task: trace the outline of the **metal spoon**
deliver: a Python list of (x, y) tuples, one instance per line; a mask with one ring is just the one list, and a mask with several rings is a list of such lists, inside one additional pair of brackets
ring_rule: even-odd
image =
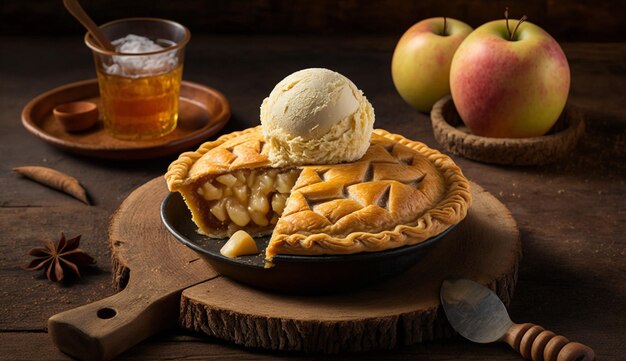
[(475, 282), (458, 277), (450, 277), (443, 281), (440, 291), (441, 302), (446, 315), (453, 328), (460, 334), (471, 341), (479, 343), (489, 343), (497, 341), (504, 341), (521, 354), (524, 358), (536, 361), (591, 361), (595, 359), (595, 352), (586, 345), (570, 341), (566, 338), (547, 330), (540, 326), (530, 323), (516, 324), (512, 322), (505, 307), (496, 294), (489, 289)]
[(109, 51), (115, 52), (115, 49), (107, 37), (95, 23), (86, 13), (77, 0), (63, 0), (64, 5), (69, 12), (85, 27), (94, 38), (100, 47)]

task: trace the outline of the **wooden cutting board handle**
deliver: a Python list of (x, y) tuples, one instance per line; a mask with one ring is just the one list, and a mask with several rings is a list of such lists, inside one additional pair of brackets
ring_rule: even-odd
[(571, 342), (563, 336), (557, 335), (551, 331), (547, 330), (540, 326), (530, 323), (514, 324), (507, 332), (504, 337), (504, 341), (521, 354), (526, 359), (537, 361), (591, 361), (595, 360), (595, 353), (591, 348), (583, 344), (575, 342)]
[(204, 262), (195, 262), (200, 258), (195, 252), (176, 241), (163, 225), (160, 216), (160, 203), (168, 192), (163, 177), (158, 177), (135, 190), (122, 203), (112, 218), (109, 230), (109, 238), (117, 280), (124, 275), (126, 287), (120, 292), (105, 299), (54, 315), (48, 320), (48, 330), (54, 342), (62, 352), (83, 360), (108, 360), (112, 358), (148, 337), (164, 329), (177, 326), (180, 306), (180, 297), (182, 290), (217, 276), (216, 272)]
[(180, 291), (164, 296), (158, 296), (138, 287), (130, 286), (110, 297), (67, 311), (52, 316), (48, 322), (48, 330), (60, 350), (74, 357), (84, 360), (109, 360), (146, 338), (161, 330), (176, 326), (180, 296)]

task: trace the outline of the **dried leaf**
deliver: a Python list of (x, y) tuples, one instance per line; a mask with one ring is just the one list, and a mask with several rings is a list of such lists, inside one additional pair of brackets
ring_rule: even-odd
[(13, 168), (13, 171), (22, 175), (39, 183), (61, 191), (76, 198), (89, 205), (90, 203), (86, 191), (80, 184), (77, 179), (61, 172), (50, 168), (38, 166), (25, 166)]

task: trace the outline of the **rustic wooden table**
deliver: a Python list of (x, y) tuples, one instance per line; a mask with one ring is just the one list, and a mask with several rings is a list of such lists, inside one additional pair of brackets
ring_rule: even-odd
[[(80, 37), (62, 38), (32, 38), (2, 37), (3, 51), (0, 60), (0, 181), (2, 185), (0, 207), (0, 360), (69, 359), (56, 349), (46, 331), (46, 321), (51, 315), (113, 294), (107, 232), (109, 217), (131, 191), (152, 178), (162, 175), (174, 157), (148, 161), (104, 161), (66, 153), (46, 145), (26, 132), (20, 122), (20, 110), (34, 96), (65, 83), (95, 77), (92, 60)], [(572, 154), (555, 164), (539, 167), (508, 167), (488, 165), (454, 157), (469, 178), (485, 188), (509, 207), (521, 228), (524, 254), (519, 272), (518, 284), (510, 310), (513, 321), (532, 321), (594, 348), (600, 360), (626, 360), (626, 131), (626, 44), (563, 44), (572, 71), (571, 101), (583, 109), (588, 131)], [(194, 35), (188, 49), (184, 78), (215, 87), (229, 97), (234, 116), (222, 133), (258, 124), (259, 105), (278, 81), (295, 70), (310, 67), (328, 67), (346, 75), (363, 90), (376, 109), (376, 126), (441, 148), (434, 140), (428, 116), (412, 110), (397, 94), (390, 79), (390, 60), (396, 38), (207, 37)], [(148, 339), (119, 358), (141, 360), (199, 358), (232, 359), (296, 359), (320, 356), (246, 349), (197, 334), (175, 330)], [(63, 231), (69, 236), (82, 235), (81, 246), (97, 259), (97, 267), (72, 286), (53, 284), (36, 272), (25, 271), (20, 267), (29, 261), (28, 250), (46, 238), (57, 239)], [(477, 345), (456, 337), (450, 340), (357, 355), (335, 355), (326, 359), (482, 359), (519, 360), (519, 356), (503, 344)], [(11, 172), (13, 166), (45, 165), (75, 176), (85, 185), (96, 205), (89, 207), (72, 198), (29, 181)]]

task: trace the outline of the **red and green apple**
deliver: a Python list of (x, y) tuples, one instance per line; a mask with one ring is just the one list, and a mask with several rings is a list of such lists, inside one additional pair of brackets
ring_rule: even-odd
[(435, 102), (444, 96), (450, 94), (450, 86), (449, 77), (451, 62), (456, 49), (472, 30), (470, 26), (458, 20), (449, 18), (437, 17), (423, 20), (415, 24), (404, 33), (397, 44), (392, 57), (392, 76), (393, 82), (398, 92), (405, 101), (413, 107), (423, 112), (429, 112)]
[(570, 71), (567, 59), (557, 41), (539, 26), (524, 21), (524, 16), (513, 29), (509, 25), (508, 19), (489, 22), (475, 29), (461, 44), (454, 55), (451, 66), (450, 83), (452, 98), (462, 120), (472, 133), (481, 136), (507, 138), (516, 138), (540, 136), (546, 134), (555, 123), (565, 107), (570, 87)]

